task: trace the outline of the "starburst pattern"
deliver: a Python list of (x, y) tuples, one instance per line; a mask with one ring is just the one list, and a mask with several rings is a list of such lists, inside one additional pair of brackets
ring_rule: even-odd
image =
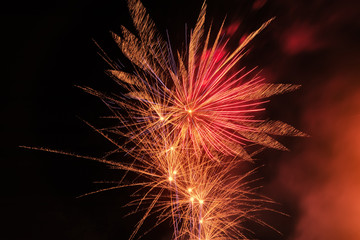
[[(259, 113), (265, 110), (263, 106), (271, 96), (295, 90), (300, 86), (288, 84), (269, 84), (258, 74), (256, 69), (247, 70), (239, 67), (239, 62), (246, 53), (246, 45), (274, 19), (266, 22), (253, 32), (233, 51), (226, 50), (228, 41), (222, 38), (223, 26), (219, 29), (214, 41), (210, 41), (211, 27), (205, 32), (206, 3), (203, 4), (196, 24), (190, 35), (188, 47), (181, 53), (174, 53), (169, 43), (163, 40), (141, 2), (137, 0), (129, 0), (128, 3), (136, 34), (123, 27), (120, 35), (113, 33), (113, 37), (125, 56), (132, 62), (135, 69), (132, 73), (124, 71), (103, 52), (103, 56), (112, 68), (107, 73), (124, 89), (124, 93), (108, 95), (85, 86), (84, 90), (99, 97), (107, 104), (118, 124), (114, 127), (102, 129), (93, 128), (115, 145), (116, 149), (102, 158), (83, 157), (106, 163), (114, 168), (127, 172), (133, 172), (141, 176), (141, 181), (100, 190), (101, 191), (131, 186), (139, 186), (135, 194), (139, 197), (128, 206), (136, 206), (134, 212), (138, 212), (142, 206), (146, 206), (143, 217), (136, 226), (131, 238), (135, 237), (145, 220), (152, 214), (157, 216), (156, 226), (170, 218), (174, 227), (174, 239), (201, 239), (205, 240), (246, 239), (248, 230), (243, 227), (241, 223), (246, 220), (251, 220), (263, 225), (270, 226), (256, 217), (256, 212), (266, 210), (266, 203), (272, 203), (270, 199), (256, 195), (250, 177), (256, 169), (244, 174), (237, 173), (240, 162), (251, 161), (255, 152), (250, 152), (246, 146), (254, 145), (282, 150), (287, 149), (272, 137), (274, 135), (307, 136), (284, 122), (258, 119)], [(124, 151), (133, 158), (133, 162), (128, 163), (113, 159), (115, 152)]]

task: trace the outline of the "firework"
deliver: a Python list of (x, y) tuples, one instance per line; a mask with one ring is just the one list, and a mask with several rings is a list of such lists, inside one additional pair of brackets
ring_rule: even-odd
[[(116, 169), (130, 172), (140, 175), (142, 180), (131, 184), (124, 184), (99, 191), (129, 186), (136, 186), (140, 188), (133, 194), (140, 197), (127, 205), (136, 206), (134, 212), (140, 211), (142, 206), (146, 206), (145, 212), (130, 238), (134, 238), (149, 215), (156, 215), (157, 221), (154, 226), (168, 220), (172, 221), (174, 228), (174, 239), (246, 239), (247, 230), (243, 228), (241, 223), (246, 220), (251, 220), (267, 226), (253, 214), (266, 209), (263, 205), (272, 201), (256, 195), (249, 178), (255, 170), (239, 175), (236, 170), (242, 161), (251, 161), (255, 152), (248, 151), (247, 146), (254, 145), (283, 150), (287, 149), (270, 135), (306, 136), (304, 134), (284, 122), (258, 119), (259, 113), (264, 111), (264, 105), (272, 95), (280, 94), (298, 89), (299, 85), (283, 84), (267, 84), (254, 69), (239, 68), (239, 62), (246, 52), (246, 45), (274, 19), (270, 19), (253, 32), (233, 51), (227, 51), (227, 40), (222, 37), (223, 27), (219, 29), (214, 41), (210, 41), (211, 28), (205, 31), (206, 3), (203, 4), (196, 24), (190, 35), (188, 47), (183, 51), (175, 54), (169, 43), (163, 40), (141, 2), (137, 0), (129, 0), (128, 4), (134, 25), (137, 31), (136, 35), (122, 26), (121, 35), (113, 33), (113, 37), (125, 56), (133, 63), (135, 69), (132, 73), (124, 71), (103, 52), (103, 56), (112, 68), (106, 72), (126, 91), (120, 94), (107, 95), (84, 86), (84, 90), (101, 98), (113, 113), (111, 117), (118, 121), (117, 126), (103, 129), (93, 128), (115, 145), (116, 149), (102, 158), (84, 157), (105, 163)], [(133, 158), (131, 163), (115, 161), (112, 156), (121, 150)], [(44, 150), (67, 154), (62, 152), (45, 149)]]
[(250, 161), (250, 157), (243, 147), (250, 143), (282, 150), (287, 149), (269, 135), (281, 135), (304, 136), (306, 135), (281, 121), (266, 121), (254, 118), (258, 113), (264, 111), (263, 105), (269, 96), (295, 90), (299, 85), (283, 84), (266, 84), (262, 78), (255, 73), (255, 69), (247, 71), (243, 68), (238, 70), (238, 63), (245, 53), (245, 46), (262, 30), (272, 21), (272, 18), (247, 37), (235, 51), (227, 53), (225, 49), (227, 41), (221, 40), (222, 26), (211, 47), (209, 43), (211, 28), (204, 37), (204, 29), (206, 5), (203, 5), (196, 25), (190, 35), (189, 45), (184, 54), (178, 53), (175, 57), (171, 48), (160, 36), (157, 32), (154, 24), (139, 1), (129, 1), (130, 12), (139, 37), (122, 27), (122, 36), (113, 33), (114, 38), (125, 56), (131, 60), (136, 67), (136, 71), (129, 73), (122, 71), (119, 66), (108, 60), (113, 69), (107, 72), (121, 85), (126, 88), (127, 94), (120, 97), (107, 96), (88, 88), (86, 90), (120, 107), (127, 112), (127, 118), (117, 117), (127, 129), (119, 135), (124, 136), (138, 146), (150, 135), (155, 138), (164, 132), (177, 143), (177, 147), (186, 148), (190, 143), (193, 151), (198, 155), (205, 151), (210, 158), (216, 158), (218, 154), (241, 157)]

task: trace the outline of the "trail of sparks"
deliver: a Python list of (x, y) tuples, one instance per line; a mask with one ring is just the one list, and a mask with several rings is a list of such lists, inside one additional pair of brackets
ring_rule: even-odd
[[(287, 149), (269, 135), (307, 136), (284, 122), (257, 119), (258, 114), (264, 111), (263, 105), (268, 101), (268, 97), (297, 89), (300, 86), (288, 84), (268, 84), (256, 73), (256, 69), (238, 69), (239, 62), (246, 52), (245, 46), (274, 19), (267, 21), (251, 34), (232, 52), (227, 52), (227, 40), (222, 39), (222, 25), (214, 41), (210, 43), (211, 28), (205, 34), (205, 25), (206, 3), (203, 4), (196, 24), (190, 35), (185, 51), (174, 54), (169, 43), (163, 40), (141, 2), (137, 0), (129, 0), (128, 3), (137, 36), (122, 26), (122, 36), (113, 33), (113, 37), (125, 56), (134, 64), (135, 72), (125, 72), (102, 52), (104, 58), (113, 68), (107, 72), (127, 92), (120, 95), (108, 95), (84, 86), (84, 90), (102, 99), (113, 113), (112, 117), (118, 121), (118, 126), (104, 129), (100, 129), (90, 126), (116, 146), (116, 150), (101, 158), (87, 158), (105, 163), (116, 169), (136, 173), (142, 178), (141, 182), (120, 185), (99, 191), (133, 186), (138, 188), (134, 195), (139, 197), (127, 206), (137, 206), (134, 212), (140, 211), (142, 206), (146, 206), (144, 215), (137, 225), (130, 239), (135, 238), (144, 222), (152, 213), (158, 217), (154, 227), (169, 219), (174, 225), (174, 239), (204, 240), (247, 239), (246, 233), (250, 231), (243, 228), (242, 222), (249, 220), (268, 226), (255, 216), (255, 212), (266, 210), (265, 203), (271, 203), (270, 199), (257, 196), (251, 185), (250, 177), (255, 170), (242, 175), (236, 174), (240, 162), (252, 160), (253, 153), (249, 153), (246, 148), (249, 144), (283, 150)], [(133, 158), (134, 162), (128, 163), (111, 160), (114, 154), (124, 151)], [(46, 149), (42, 150), (81, 157), (82, 156)]]

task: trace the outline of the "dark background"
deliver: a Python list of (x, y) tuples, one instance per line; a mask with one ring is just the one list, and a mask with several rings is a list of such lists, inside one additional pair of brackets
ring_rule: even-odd
[[(120, 32), (120, 24), (132, 29), (125, 0), (113, 1), (85, 1), (15, 2), (1, 10), (2, 71), (1, 84), (2, 109), (1, 180), (1, 212), (3, 222), (0, 239), (128, 239), (140, 215), (123, 218), (131, 209), (121, 207), (129, 201), (130, 190), (111, 191), (76, 199), (79, 195), (102, 188), (93, 181), (116, 179), (116, 171), (96, 162), (55, 154), (19, 148), (20, 145), (44, 147), (82, 154), (98, 156), (111, 148), (110, 144), (83, 123), (77, 116), (92, 123), (102, 121), (97, 118), (107, 113), (101, 101), (79, 89), (74, 85), (89, 86), (109, 92), (110, 80), (103, 72), (108, 67), (98, 55), (93, 39), (97, 41), (112, 58), (127, 63), (112, 40), (109, 31)], [(227, 15), (226, 26), (233, 39), (229, 47), (235, 46), (244, 33), (248, 33), (273, 16), (278, 18), (250, 44), (250, 53), (242, 63), (250, 67), (259, 66), (268, 81), (299, 84), (303, 85), (302, 89), (294, 93), (274, 97), (268, 107), (267, 117), (284, 121), (310, 134), (311, 138), (302, 139), (284, 138), (279, 139), (292, 151), (284, 152), (268, 150), (259, 155), (255, 165), (266, 164), (258, 173), (265, 178), (259, 183), (265, 187), (260, 191), (280, 203), (274, 207), (289, 216), (265, 212), (263, 218), (280, 231), (282, 235), (266, 228), (249, 224), (255, 232), (250, 238), (307, 240), (316, 239), (360, 239), (359, 179), (360, 133), (359, 128), (360, 42), (359, 3), (355, 1), (294, 1), (208, 0), (207, 22), (213, 21), (215, 30)], [(184, 38), (184, 25), (193, 26), (203, 1), (183, 1), (143, 0), (161, 33), (168, 29), (174, 48), (180, 48)], [(170, 224), (165, 224), (144, 237), (144, 239), (169, 239), (171, 232)], [(152, 226), (150, 221), (145, 227)]]

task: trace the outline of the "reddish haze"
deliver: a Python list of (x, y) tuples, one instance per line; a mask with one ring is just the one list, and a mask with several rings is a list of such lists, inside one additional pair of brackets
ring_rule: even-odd
[(286, 53), (291, 55), (306, 51), (311, 51), (315, 50), (321, 46), (318, 37), (318, 28), (309, 24), (299, 24), (295, 24), (286, 31), (283, 37), (283, 48)]
[(268, 0), (255, 0), (252, 6), (253, 9), (256, 10), (257, 10), (263, 7), (267, 1)]
[(291, 79), (291, 75), (304, 86), (299, 95), (299, 106), (294, 106), (301, 114), (301, 124), (297, 126), (311, 135), (301, 147), (297, 142), (291, 147), (291, 151), (279, 165), (277, 179), (272, 183), (272, 187), (278, 196), (282, 195), (289, 206), (297, 211), (290, 210), (291, 218), (287, 221), (293, 221), (294, 225), (286, 239), (291, 240), (359, 240), (360, 236), (360, 102), (359, 41), (358, 34), (360, 27), (358, 8), (358, 2), (352, 1), (343, 1), (335, 2), (320, 0), (294, 3), (290, 1), (278, 0), (282, 7), (286, 6), (287, 12), (277, 19), (286, 26), (273, 35), (284, 53), (281, 70), (286, 70), (282, 79)]
[(234, 35), (239, 28), (241, 22), (239, 21), (236, 21), (232, 22), (229, 26), (225, 27), (224, 27), (223, 31), (226, 35), (231, 37), (232, 36)]
[(277, 184), (284, 186), (285, 190), (294, 195), (299, 201), (299, 208), (300, 216), (291, 240), (337, 240), (341, 239), (352, 240), (360, 240), (360, 118), (360, 91), (351, 89), (343, 83), (351, 81), (343, 77), (339, 77), (328, 84), (320, 93), (318, 89), (314, 89), (314, 93), (309, 99), (309, 108), (305, 113), (304, 122), (312, 131), (312, 137), (304, 150), (300, 152), (296, 159), (292, 159), (281, 167)]

